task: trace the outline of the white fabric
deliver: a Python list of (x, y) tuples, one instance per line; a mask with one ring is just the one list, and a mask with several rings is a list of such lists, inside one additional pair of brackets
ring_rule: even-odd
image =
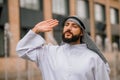
[(30, 30), (22, 40), (20, 40), (17, 46), (16, 50), (19, 56), (25, 59), (31, 60), (37, 63), (37, 65), (41, 71), (42, 73), (43, 80), (110, 80), (109, 77), (109, 70), (108, 72), (109, 66), (105, 64), (101, 58), (95, 53), (87, 48), (85, 44), (72, 45), (66, 44), (59, 46), (49, 45), (45, 44), (45, 40), (40, 36), (37, 34), (36, 34)]

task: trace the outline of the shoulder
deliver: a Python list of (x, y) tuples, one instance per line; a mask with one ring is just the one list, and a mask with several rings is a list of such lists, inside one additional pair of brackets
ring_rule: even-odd
[(90, 62), (94, 64), (95, 66), (100, 67), (105, 67), (108, 71), (109, 73), (110, 71), (109, 64), (104, 62), (100, 56), (95, 52), (91, 50), (88, 49), (87, 54), (86, 52), (87, 56), (90, 56), (88, 57), (90, 61)]
[(87, 56), (92, 60), (95, 62), (99, 62), (104, 63), (102, 59), (98, 54), (98, 53), (95, 52), (89, 49), (88, 49), (85, 51), (86, 53), (85, 52), (86, 56)]
[(85, 53), (87, 53), (85, 54), (91, 57), (98, 58), (99, 58), (99, 55), (95, 52), (89, 49), (86, 49)]

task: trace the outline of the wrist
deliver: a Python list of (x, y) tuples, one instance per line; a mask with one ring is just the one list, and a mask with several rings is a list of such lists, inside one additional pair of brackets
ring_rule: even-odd
[(32, 30), (34, 33), (39, 34), (40, 32), (34, 27)]

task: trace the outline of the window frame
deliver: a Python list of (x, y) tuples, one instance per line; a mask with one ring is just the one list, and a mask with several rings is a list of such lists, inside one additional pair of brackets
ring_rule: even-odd
[[(105, 15), (105, 6), (101, 4), (97, 3), (94, 4), (94, 8), (95, 20), (97, 22), (103, 22), (104, 23), (106, 18)], [(102, 20), (97, 20), (96, 17), (96, 5), (97, 5), (102, 8), (101, 12), (102, 11), (101, 13), (103, 14), (99, 14), (102, 16)], [(97, 8), (97, 10), (98, 10), (98, 9)]]
[[(23, 7), (22, 5), (22, 1), (21, 0), (19, 1), (20, 5), (20, 8), (25, 8), (26, 9), (39, 11), (40, 9), (42, 12), (43, 8), (43, 0), (36, 0), (38, 1), (36, 5), (38, 5), (38, 7), (37, 8), (33, 8), (34, 5), (35, 7), (35, 4), (31, 4), (30, 7), (25, 6), (27, 5), (27, 4), (26, 0), (22, 0), (25, 1), (23, 3)], [(33, 1), (35, 0), (30, 0)], [(32, 3), (32, 2), (31, 1), (31, 3)]]
[[(89, 1), (87, 0), (77, 0), (76, 2), (76, 15), (82, 18), (84, 18), (88, 19), (90, 15), (89, 14)], [(78, 1), (83, 1), (85, 5), (85, 8), (84, 6), (85, 9), (81, 9), (86, 11), (84, 11), (86, 15), (86, 16), (83, 17), (78, 14), (79, 13), (78, 9), (79, 11), (78, 7), (79, 5), (78, 3), (77, 5)], [(80, 13), (81, 13), (81, 12), (80, 11)]]
[[(115, 8), (111, 7), (110, 9), (110, 23), (113, 24), (119, 24), (119, 10)], [(113, 9), (115, 13), (114, 17), (115, 21), (116, 22), (112, 22), (111, 20), (114, 18), (112, 16), (111, 18), (112, 13), (111, 15), (111, 9)]]
[[(53, 4), (52, 9), (52, 13), (55, 14), (61, 15), (66, 16), (64, 15), (69, 15), (69, 0), (63, 0), (65, 2), (62, 3), (66, 3), (64, 5), (65, 7), (64, 10), (65, 8), (64, 13), (58, 13), (62, 11), (60, 11), (56, 12), (58, 11), (54, 12), (54, 8), (53, 10), (54, 6), (53, 0), (52, 1), (52, 6)], [(54, 0), (56, 1), (58, 0)], [(61, 0), (59, 0), (61, 1), (63, 1)], [(58, 10), (60, 10), (59, 8)], [(56, 4), (57, 4), (57, 3), (56, 2)], [(59, 3), (59, 5), (60, 5), (60, 4)], [(56, 10), (56, 9), (55, 8), (55, 10)]]

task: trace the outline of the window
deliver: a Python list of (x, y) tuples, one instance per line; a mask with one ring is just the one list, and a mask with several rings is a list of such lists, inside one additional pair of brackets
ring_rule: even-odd
[(69, 14), (68, 13), (68, 4), (69, 4), (68, 0), (52, 0), (52, 12), (56, 14), (65, 15)]
[(88, 8), (89, 4), (88, 6), (88, 1), (82, 0), (77, 0), (77, 5), (76, 8), (77, 8), (76, 12), (77, 10), (76, 14), (82, 18), (88, 18), (89, 16), (89, 6)]
[(104, 6), (99, 4), (95, 4), (95, 9), (94, 7), (95, 11), (95, 20), (99, 22), (104, 22), (105, 20), (105, 10)]
[(40, 6), (39, 4), (39, 0), (20, 0), (20, 7), (28, 9), (39, 10)]
[(3, 4), (3, 0), (0, 0), (0, 4)]
[(4, 31), (3, 27), (0, 26), (1, 27), (0, 30), (0, 57), (4, 56)]
[(26, 35), (29, 30), (29, 28), (22, 28), (21, 26), (20, 34), (20, 38), (23, 38), (25, 35), (25, 33)]
[(0, 0), (0, 4), (3, 4), (3, 0)]
[[(9, 25), (7, 24), (6, 22), (4, 26), (0, 26), (0, 57), (9, 56), (9, 44), (10, 34), (8, 30), (8, 27), (7, 26)], [(6, 29), (5, 27), (6, 27), (7, 27)]]
[(118, 17), (119, 19), (118, 10), (114, 8), (110, 8), (110, 16), (111, 24), (118, 24), (119, 22)]
[[(26, 25), (26, 28), (24, 27), (25, 28), (21, 27), (20, 30), (20, 38), (22, 39), (27, 33), (31, 28), (28, 28)], [(40, 34), (43, 38), (44, 37), (44, 33), (40, 33), (39, 36)]]

